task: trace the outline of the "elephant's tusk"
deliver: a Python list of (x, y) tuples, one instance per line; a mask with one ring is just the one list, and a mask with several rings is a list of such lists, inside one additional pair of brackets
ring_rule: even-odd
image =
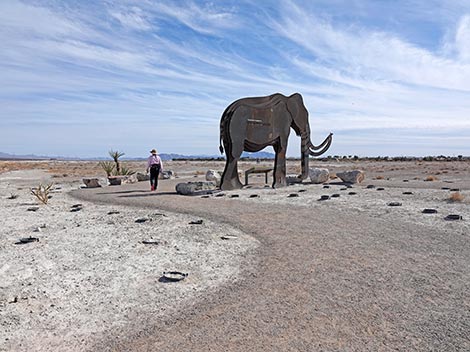
[[(315, 147), (310, 141), (309, 150), (309, 154), (312, 156), (319, 156), (325, 153), (329, 148), (331, 144), (332, 140), (333, 133), (330, 133), (328, 137), (317, 147)], [(322, 149), (318, 151), (314, 151), (319, 149), (322, 148)]]
[(318, 150), (322, 148), (328, 143), (332, 144), (331, 143), (331, 141), (333, 133), (330, 132), (330, 133), (325, 139), (319, 146), (314, 146), (311, 142), (310, 140), (309, 145), (309, 147), (314, 150)]

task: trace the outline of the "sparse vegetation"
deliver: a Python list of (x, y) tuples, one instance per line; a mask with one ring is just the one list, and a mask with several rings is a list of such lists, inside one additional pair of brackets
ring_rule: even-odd
[(384, 176), (380, 175), (379, 175), (374, 178), (378, 180), (384, 179)]
[(46, 205), (47, 205), (48, 201), (50, 197), (50, 193), (53, 186), (53, 183), (49, 183), (51, 184), (45, 185), (41, 184), (36, 188), (31, 189), (31, 193), (41, 202)]
[(455, 193), (451, 193), (449, 198), (449, 202), (462, 202), (464, 198), (464, 196), (459, 192), (453, 192)]

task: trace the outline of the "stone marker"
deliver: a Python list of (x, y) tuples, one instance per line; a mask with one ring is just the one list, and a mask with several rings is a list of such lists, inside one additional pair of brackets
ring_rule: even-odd
[(98, 178), (83, 178), (82, 180), (86, 187), (87, 188), (97, 188), (102, 186), (99, 183), (99, 182)]
[(353, 171), (349, 171), (336, 173), (336, 176), (342, 180), (343, 182), (350, 183), (360, 183), (365, 179), (365, 175), (363, 171), (361, 170), (351, 170)]
[(204, 181), (200, 181), (198, 182), (197, 182), (178, 183), (175, 188), (176, 192), (181, 195), (200, 195), (209, 193), (213, 193), (211, 192), (216, 189), (216, 185), (215, 182)]
[(329, 170), (325, 168), (310, 168), (309, 171), (309, 175), (311, 182), (317, 184), (327, 182), (329, 179)]

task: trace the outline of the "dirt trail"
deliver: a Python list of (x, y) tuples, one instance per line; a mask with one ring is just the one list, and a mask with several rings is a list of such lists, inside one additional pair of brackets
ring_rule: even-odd
[(214, 198), (184, 197), (173, 194), (174, 182), (162, 182), (158, 193), (147, 192), (147, 183), (119, 187), (77, 191), (72, 194), (76, 197), (99, 202), (108, 202), (187, 213), (231, 224), (254, 236), (262, 243), (257, 270), (245, 269), (244, 279), (235, 285), (225, 288), (178, 316), (154, 322), (152, 327), (143, 329), (139, 335), (115, 338), (115, 332), (109, 331), (107, 339), (97, 343), (94, 350), (171, 351), (386, 351), (390, 350), (447, 351), (459, 351), (470, 350), (470, 285), (468, 236), (458, 233), (450, 236), (432, 228), (389, 220), (354, 211), (299, 207), (242, 201), (232, 198)]

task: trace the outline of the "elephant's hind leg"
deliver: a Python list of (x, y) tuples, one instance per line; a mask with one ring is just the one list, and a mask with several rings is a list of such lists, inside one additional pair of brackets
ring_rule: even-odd
[(287, 152), (286, 144), (288, 143), (284, 143), (284, 147), (280, 141), (273, 146), (275, 151), (275, 160), (273, 188), (278, 188), (287, 186), (286, 177), (286, 150)]

